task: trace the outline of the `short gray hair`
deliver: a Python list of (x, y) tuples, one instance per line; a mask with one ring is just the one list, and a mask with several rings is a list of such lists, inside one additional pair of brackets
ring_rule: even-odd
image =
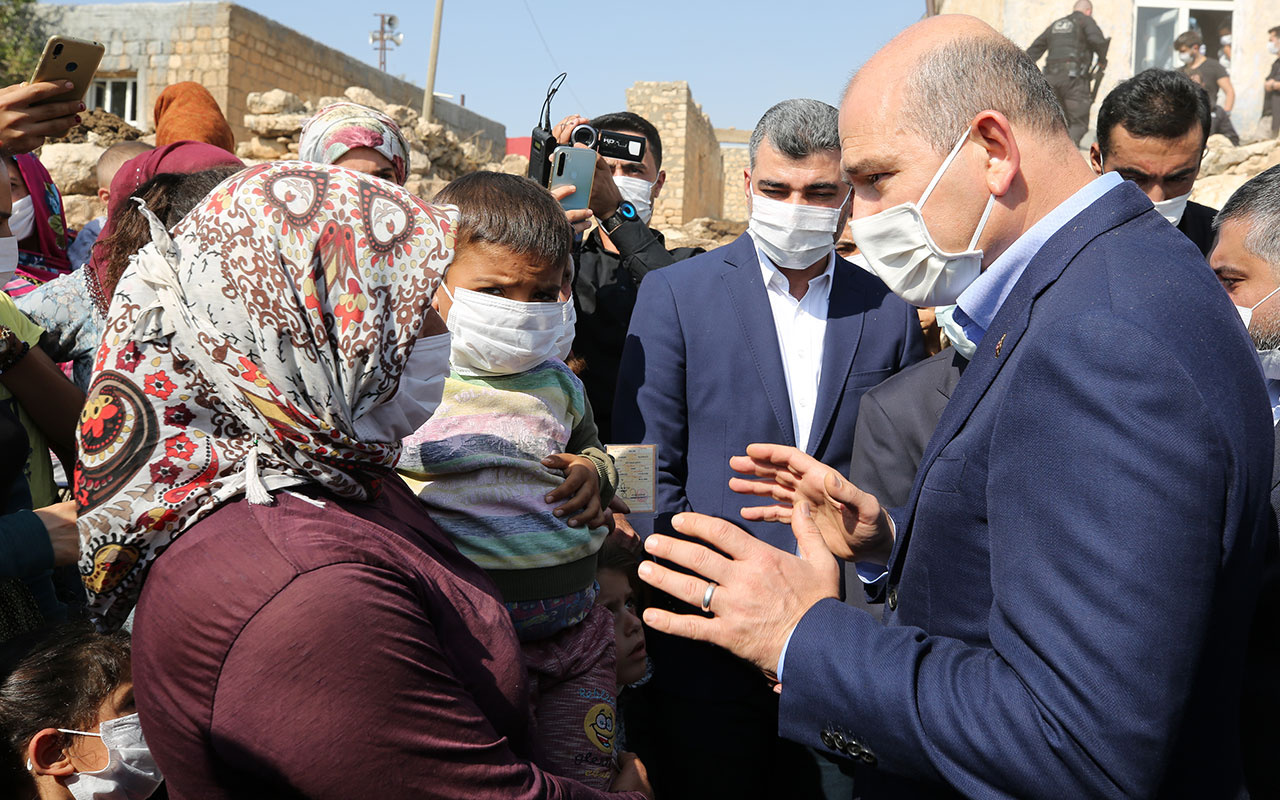
[(1091, 0), (1077, 0), (1073, 7), (1073, 11), (1087, 12), (1092, 12), (1093, 6)]
[(833, 151), (839, 153), (838, 110), (829, 104), (813, 99), (789, 99), (776, 104), (766, 111), (755, 128), (749, 142), (749, 166), (754, 169), (761, 142), (767, 138), (773, 148), (791, 159), (803, 159), (815, 153)]
[(925, 54), (913, 68), (905, 84), (903, 118), (908, 128), (922, 136), (939, 155), (949, 153), (976, 115), (987, 110), (998, 111), (1010, 120), (1045, 135), (1059, 133), (1066, 141), (1067, 129), (1063, 111), (1044, 76), (1023, 50), (1002, 36), (966, 36), (942, 44)]
[(1280, 165), (1260, 173), (1243, 184), (1228, 200), (1217, 214), (1212, 225), (1216, 231), (1225, 223), (1231, 221), (1241, 221), (1249, 223), (1250, 227), (1244, 241), (1245, 249), (1268, 262), (1274, 271), (1280, 271)]

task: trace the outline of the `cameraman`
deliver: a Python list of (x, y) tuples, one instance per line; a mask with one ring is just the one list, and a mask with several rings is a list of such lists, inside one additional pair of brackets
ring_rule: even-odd
[[(640, 281), (651, 271), (704, 252), (701, 248), (666, 249), (662, 233), (648, 227), (653, 207), (666, 179), (661, 169), (662, 147), (657, 128), (640, 116), (626, 111), (602, 115), (590, 120), (577, 115), (567, 117), (552, 129), (559, 144), (569, 144), (571, 131), (579, 125), (641, 136), (647, 141), (643, 161), (636, 162), (598, 156), (588, 208), (599, 223), (575, 252), (574, 291), (577, 320), (573, 352), (587, 363), (582, 377), (603, 443), (611, 440), (611, 418), (619, 363)], [(578, 221), (575, 212), (566, 212), (572, 224)]]

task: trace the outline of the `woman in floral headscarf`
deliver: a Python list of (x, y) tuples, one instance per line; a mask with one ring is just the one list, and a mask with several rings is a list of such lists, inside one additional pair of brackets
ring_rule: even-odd
[(299, 144), (299, 157), (305, 161), (342, 166), (379, 177), (403, 186), (408, 178), (409, 147), (399, 127), (391, 118), (376, 110), (353, 102), (339, 102), (323, 108), (307, 121), (302, 131)]
[(16, 273), (2, 289), (13, 297), (18, 297), (72, 269), (66, 252), (69, 240), (61, 196), (46, 168), (32, 154), (20, 154), (6, 159), (13, 206), (10, 226), (19, 246), (19, 265)]
[(599, 796), (529, 764), (527, 687), (514, 630), (493, 584), (452, 546), (393, 472), (401, 438), (424, 422), (439, 401), (449, 354), (449, 336), (429, 303), (452, 253), (454, 209), (428, 205), (393, 186), (342, 168), (286, 163), (251, 168), (226, 181), (168, 235), (160, 225), (117, 285), (81, 426), (76, 488), (84, 550), (81, 570), (94, 607), (107, 627), (120, 623), (140, 593), (133, 633), (137, 702), (151, 750), (175, 798), (320, 797), (488, 797)]

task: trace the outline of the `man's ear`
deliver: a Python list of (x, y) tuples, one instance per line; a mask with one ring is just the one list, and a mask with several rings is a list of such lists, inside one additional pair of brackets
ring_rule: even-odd
[(1007, 193), (1020, 172), (1020, 152), (1014, 136), (1011, 123), (1002, 113), (995, 111), (984, 111), (975, 117), (970, 127), (975, 133), (979, 143), (986, 151), (986, 181), (991, 194), (1001, 198)]
[(97, 197), (104, 205), (109, 204), (110, 190), (106, 188), (99, 188), (97, 192)]
[(1090, 163), (1095, 174), (1101, 176), (1104, 172), (1103, 161), (1099, 144), (1095, 141), (1090, 147)]
[(67, 777), (76, 771), (64, 747), (65, 735), (52, 728), (45, 728), (36, 733), (29, 742), (26, 751), (27, 762), (31, 765), (30, 772), (34, 775), (49, 775), (57, 777)]
[(744, 178), (744, 188), (747, 204), (747, 209), (749, 213), (752, 209), (752, 191), (751, 170), (745, 167), (743, 172)]
[(656, 202), (665, 184), (666, 174), (664, 170), (660, 170), (656, 180), (655, 180), (651, 198), (652, 202)]

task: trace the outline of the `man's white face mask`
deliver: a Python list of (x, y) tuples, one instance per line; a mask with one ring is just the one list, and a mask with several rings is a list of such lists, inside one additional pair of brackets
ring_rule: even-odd
[(1180, 196), (1153, 203), (1157, 211), (1169, 222), (1176, 227), (1179, 223), (1184, 213), (1190, 197), (1190, 192)]
[(613, 179), (624, 200), (628, 201), (635, 207), (639, 220), (646, 225), (650, 222), (653, 212), (653, 200), (652, 196), (655, 183), (638, 178), (623, 176), (618, 176)]
[(953, 305), (959, 296), (981, 273), (983, 251), (976, 247), (994, 205), (996, 197), (991, 193), (966, 251), (951, 254), (941, 249), (932, 239), (922, 215), (922, 208), (970, 135), (967, 128), (928, 185), (918, 203), (908, 202), (851, 222), (852, 237), (874, 273), (899, 297), (917, 307)]
[(0, 237), (0, 288), (14, 277), (18, 263), (19, 251), (16, 237), (10, 236)]
[(33, 202), (30, 195), (13, 202), (9, 223), (11, 232), (16, 240), (20, 241), (31, 235), (34, 230), (35, 218), (35, 212)]
[(829, 207), (787, 203), (753, 193), (751, 215), (748, 229), (757, 245), (774, 264), (783, 269), (805, 269), (828, 255), (834, 248), (836, 234), (844, 204), (837, 207)]

